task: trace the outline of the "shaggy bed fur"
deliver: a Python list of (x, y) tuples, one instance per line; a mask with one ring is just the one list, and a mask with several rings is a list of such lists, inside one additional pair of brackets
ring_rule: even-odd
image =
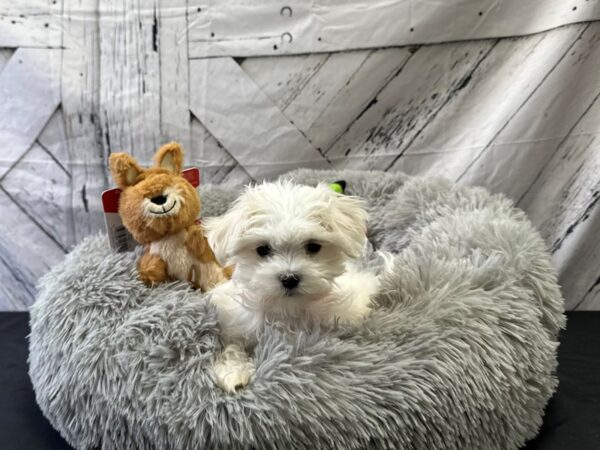
[[(256, 347), (256, 374), (247, 388), (234, 396), (226, 394), (216, 387), (209, 368), (220, 346), (216, 311), (206, 298), (179, 282), (147, 289), (137, 278), (134, 253), (112, 254), (103, 235), (87, 239), (41, 281), (38, 299), (31, 311), (30, 374), (40, 408), (70, 444), (81, 449), (279, 448), (500, 449), (516, 448), (535, 435), (541, 423), (544, 406), (558, 384), (555, 377), (557, 333), (564, 324), (563, 303), (550, 258), (541, 239), (523, 213), (503, 197), (478, 189), (458, 187), (447, 181), (368, 172), (322, 172), (302, 170), (287, 176), (306, 184), (345, 178), (350, 193), (366, 198), (371, 215), (368, 236), (374, 247), (397, 253), (394, 270), (386, 274), (372, 312), (361, 327), (309, 331), (293, 336), (268, 327)], [(203, 190), (204, 214), (222, 214), (236, 193), (208, 187)]]

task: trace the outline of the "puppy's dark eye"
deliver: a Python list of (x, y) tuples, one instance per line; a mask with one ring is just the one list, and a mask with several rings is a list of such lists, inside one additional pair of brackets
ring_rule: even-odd
[(317, 243), (310, 242), (305, 245), (306, 252), (310, 254), (315, 254), (319, 252), (321, 248), (321, 245)]
[(272, 253), (272, 249), (271, 248), (269, 245), (263, 245), (256, 248), (256, 251), (259, 256), (264, 257), (268, 256)]

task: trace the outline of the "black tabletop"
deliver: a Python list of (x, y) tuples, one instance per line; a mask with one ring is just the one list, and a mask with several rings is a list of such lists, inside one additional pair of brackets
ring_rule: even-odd
[(27, 361), (28, 351), (29, 313), (1, 312), (0, 318), (0, 449), (32, 450), (43, 449), (53, 450), (72, 449), (52, 427), (42, 414), (36, 402), (32, 386), (28, 374), (28, 366)]
[[(568, 329), (561, 336), (561, 345), (559, 349), (559, 389), (548, 405), (543, 426), (538, 437), (527, 445), (527, 450), (559, 450), (570, 449), (583, 450), (600, 448), (600, 312), (577, 312), (568, 314)], [(28, 347), (26, 338), (29, 332), (28, 313), (2, 312), (0, 319), (0, 449), (59, 450), (71, 448), (50, 425), (37, 406), (28, 374), (27, 357)]]

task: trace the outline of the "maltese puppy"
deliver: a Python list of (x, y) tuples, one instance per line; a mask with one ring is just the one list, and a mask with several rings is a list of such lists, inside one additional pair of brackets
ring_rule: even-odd
[(368, 313), (371, 297), (377, 292), (379, 283), (376, 275), (353, 268), (352, 260), (361, 255), (366, 245), (365, 231), (367, 216), (360, 199), (336, 193), (326, 185), (311, 187), (280, 181), (247, 188), (224, 216), (207, 219), (204, 223), (207, 238), (219, 262), (225, 266), (236, 265), (232, 279), (210, 290), (211, 301), (216, 305), (224, 343), (224, 350), (215, 363), (214, 367), (217, 384), (226, 392), (233, 392), (245, 386), (254, 372), (254, 365), (247, 351), (255, 342), (257, 333), (266, 322), (290, 330), (311, 323), (332, 325), (335, 321), (357, 323)]

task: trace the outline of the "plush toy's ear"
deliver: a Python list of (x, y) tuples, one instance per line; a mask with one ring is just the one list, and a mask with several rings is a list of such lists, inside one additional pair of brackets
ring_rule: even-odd
[(138, 176), (143, 170), (137, 163), (133, 157), (125, 153), (112, 153), (109, 158), (109, 164), (111, 173), (114, 180), (119, 188), (123, 189), (134, 184)]
[(177, 142), (171, 142), (170, 143), (163, 145), (157, 152), (155, 156), (155, 164), (156, 166), (178, 174), (182, 171), (184, 157), (182, 148)]

